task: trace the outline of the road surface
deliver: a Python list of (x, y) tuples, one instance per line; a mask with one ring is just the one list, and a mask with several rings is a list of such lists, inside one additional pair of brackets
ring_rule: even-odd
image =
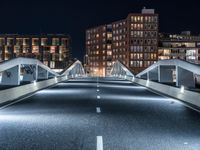
[(19, 102), (0, 110), (0, 150), (200, 150), (200, 113), (193, 110), (187, 107), (180, 102), (173, 99), (161, 96), (141, 86), (139, 86), (128, 81), (113, 79), (115, 78), (85, 78), (83, 79), (76, 79), (60, 83), (53, 87), (40, 91), (29, 97)]

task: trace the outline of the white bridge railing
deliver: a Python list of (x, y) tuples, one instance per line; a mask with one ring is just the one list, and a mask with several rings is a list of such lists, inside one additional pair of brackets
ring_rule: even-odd
[(119, 61), (116, 61), (113, 65), (112, 69), (111, 70), (110, 75), (116, 77), (125, 79), (133, 81), (135, 77), (133, 73), (127, 69), (128, 68)]
[(140, 78), (161, 83), (176, 83), (174, 84), (178, 87), (182, 86), (190, 88), (195, 88), (195, 85), (200, 82), (200, 65), (193, 64), (188, 62), (177, 59), (173, 59), (169, 60), (161, 60), (154, 64), (149, 67), (135, 76), (138, 78)]
[(63, 72), (61, 73), (57, 73), (55, 72), (47, 66), (43, 64), (43, 63), (36, 59), (26, 58), (19, 57), (11, 60), (6, 61), (0, 64), (0, 85), (20, 85), (20, 83), (25, 82), (36, 82), (39, 80), (43, 80), (60, 77), (66, 76), (66, 79), (73, 77), (73, 78), (81, 76), (85, 76), (85, 73), (82, 65), (80, 61), (77, 61), (75, 62), (68, 68)]

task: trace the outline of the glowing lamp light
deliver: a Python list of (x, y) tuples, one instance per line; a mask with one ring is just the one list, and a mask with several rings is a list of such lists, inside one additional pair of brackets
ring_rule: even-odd
[(20, 75), (20, 81), (24, 80), (23, 79), (23, 75)]
[(184, 93), (185, 87), (183, 86), (181, 86), (180, 91), (182, 93)]
[(127, 79), (127, 76), (125, 74), (124, 79)]
[(149, 78), (146, 83), (146, 86), (149, 86)]
[(135, 81), (135, 77), (133, 77), (132, 80), (133, 83)]
[(35, 87), (37, 83), (35, 79), (33, 82), (33, 83)]
[(55, 77), (55, 82), (58, 82), (57, 77)]

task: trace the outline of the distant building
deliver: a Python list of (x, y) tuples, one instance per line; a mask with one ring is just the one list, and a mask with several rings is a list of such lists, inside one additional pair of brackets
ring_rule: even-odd
[(148, 9), (144, 8), (141, 13), (132, 13), (128, 15), (125, 19), (110, 23), (110, 24), (103, 25), (86, 30), (86, 51), (87, 61), (86, 59), (87, 65), (87, 71), (90, 75), (97, 76), (102, 76), (109, 75), (110, 70), (113, 62), (119, 60), (124, 64), (130, 68), (134, 73), (138, 73), (157, 61), (158, 57), (158, 25), (159, 27), (158, 18), (158, 14), (154, 14), (154, 9)]
[(167, 34), (161, 33), (159, 36), (159, 41), (158, 58), (159, 60), (168, 59), (180, 59), (188, 61), (193, 63), (200, 64), (200, 36), (197, 36), (191, 35), (190, 31), (185, 31), (180, 34)]
[(28, 35), (8, 34), (3, 34), (1, 35), (0, 36), (0, 62), (14, 58), (19, 57), (37, 58), (41, 61), (46, 65), (53, 69), (62, 69), (68, 66), (70, 62), (70, 37), (66, 35), (62, 34), (57, 34), (37, 35)]

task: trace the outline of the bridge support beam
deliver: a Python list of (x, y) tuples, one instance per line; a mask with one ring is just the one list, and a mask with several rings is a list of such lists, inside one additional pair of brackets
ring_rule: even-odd
[(48, 71), (40, 67), (38, 67), (38, 79), (41, 79), (39, 80), (44, 79), (48, 79)]
[(189, 71), (177, 66), (176, 69), (176, 86), (183, 86), (193, 88), (195, 88), (195, 78), (193, 73)]
[(173, 75), (173, 70), (175, 70), (175, 66), (159, 66), (159, 73), (158, 77), (159, 77), (158, 81), (162, 83), (173, 83), (173, 78), (174, 80)]
[(152, 81), (158, 81), (158, 75), (159, 77), (158, 72), (158, 67), (157, 67), (154, 69), (149, 71), (148, 74), (148, 79)]
[(14, 67), (7, 70), (2, 73), (2, 78), (1, 85), (20, 85), (20, 66), (18, 65)]
[(24, 71), (23, 77), (23, 81), (31, 81), (29, 82), (37, 80), (37, 78), (38, 72), (37, 74), (38, 68), (37, 70), (38, 66), (36, 65), (30, 65), (32, 66), (28, 66), (24, 67), (26, 68)]

